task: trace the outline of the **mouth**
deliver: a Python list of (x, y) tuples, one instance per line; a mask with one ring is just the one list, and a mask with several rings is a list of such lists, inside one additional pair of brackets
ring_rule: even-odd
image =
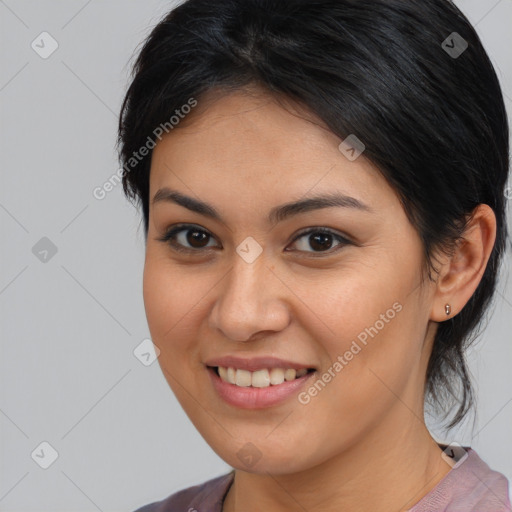
[(286, 368), (264, 368), (253, 371), (231, 367), (213, 366), (206, 366), (207, 370), (214, 388), (221, 399), (228, 404), (240, 409), (261, 409), (279, 405), (300, 392), (301, 388), (311, 379), (316, 372), (315, 368), (300, 368), (296, 369)]

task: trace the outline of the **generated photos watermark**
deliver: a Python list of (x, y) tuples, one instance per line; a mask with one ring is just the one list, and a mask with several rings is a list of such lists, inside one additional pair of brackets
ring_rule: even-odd
[(374, 338), (403, 308), (399, 302), (395, 302), (384, 314), (381, 314), (379, 320), (376, 321), (373, 326), (366, 328), (358, 334), (357, 341), (353, 340), (349, 348), (342, 355), (338, 355), (334, 363), (305, 391), (298, 394), (298, 401), (303, 405), (309, 404), (312, 398), (318, 395), (326, 386), (330, 382), (347, 366), (362, 349), (368, 345), (368, 337)]
[(95, 187), (92, 192), (95, 199), (102, 200), (121, 182), (123, 177), (132, 170), (156, 147), (157, 139), (161, 141), (164, 134), (170, 133), (192, 110), (198, 104), (197, 100), (192, 97), (183, 105), (180, 108), (175, 110), (173, 115), (166, 121), (157, 126), (153, 131), (152, 134), (147, 137), (146, 141), (138, 150), (133, 152), (131, 156), (122, 168), (120, 168), (113, 174), (100, 186)]

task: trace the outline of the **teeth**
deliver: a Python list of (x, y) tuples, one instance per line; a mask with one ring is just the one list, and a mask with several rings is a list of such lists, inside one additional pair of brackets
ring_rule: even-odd
[[(252, 386), (261, 388), (270, 386), (270, 377), (268, 369), (263, 369), (253, 372), (252, 371), (251, 382)], [(237, 374), (238, 372), (240, 370), (237, 370)]]
[(286, 381), (290, 381), (295, 379), (296, 377), (296, 370), (294, 369), (286, 369), (284, 373), (284, 377)]
[(291, 369), (274, 368), (270, 369), (263, 369), (252, 372), (247, 370), (222, 367), (218, 367), (218, 371), (221, 379), (226, 382), (242, 387), (251, 387), (264, 388), (273, 385), (279, 385), (286, 381), (291, 381), (301, 377), (307, 374), (307, 369), (303, 368), (299, 370)]
[(222, 380), (228, 382), (228, 370), (224, 367), (218, 367), (219, 374)]
[(285, 379), (285, 370), (284, 370), (280, 368), (272, 368), (270, 371), (270, 384), (274, 385), (278, 385), (283, 383)]
[(247, 387), (251, 386), (251, 372), (250, 372), (246, 370), (242, 370), (238, 369), (240, 370), (236, 370), (235, 385), (243, 387)]

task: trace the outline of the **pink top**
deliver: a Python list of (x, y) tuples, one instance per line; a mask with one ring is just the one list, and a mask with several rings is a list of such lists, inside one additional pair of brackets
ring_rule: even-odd
[[(511, 512), (511, 505), (508, 493), (508, 480), (501, 473), (491, 470), (487, 464), (483, 462), (473, 449), (464, 447), (468, 454), (467, 458), (460, 460), (443, 479), (439, 482), (437, 486), (412, 507), (408, 512)], [(184, 489), (171, 495), (162, 501), (152, 503), (136, 510), (135, 512), (222, 512), (223, 501), (234, 478), (234, 470), (229, 473), (207, 481), (201, 484)]]

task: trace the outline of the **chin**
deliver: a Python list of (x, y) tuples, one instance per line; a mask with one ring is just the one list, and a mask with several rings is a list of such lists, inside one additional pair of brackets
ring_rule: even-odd
[(278, 447), (271, 446), (268, 442), (241, 442), (232, 440), (228, 446), (215, 447), (210, 445), (221, 459), (222, 458), (227, 464), (236, 469), (248, 473), (264, 475), (283, 475), (302, 472), (314, 466), (316, 462), (312, 460), (314, 455), (310, 457), (306, 454), (302, 453), (300, 459), (297, 456), (297, 450), (291, 447), (284, 451), (282, 445)]

